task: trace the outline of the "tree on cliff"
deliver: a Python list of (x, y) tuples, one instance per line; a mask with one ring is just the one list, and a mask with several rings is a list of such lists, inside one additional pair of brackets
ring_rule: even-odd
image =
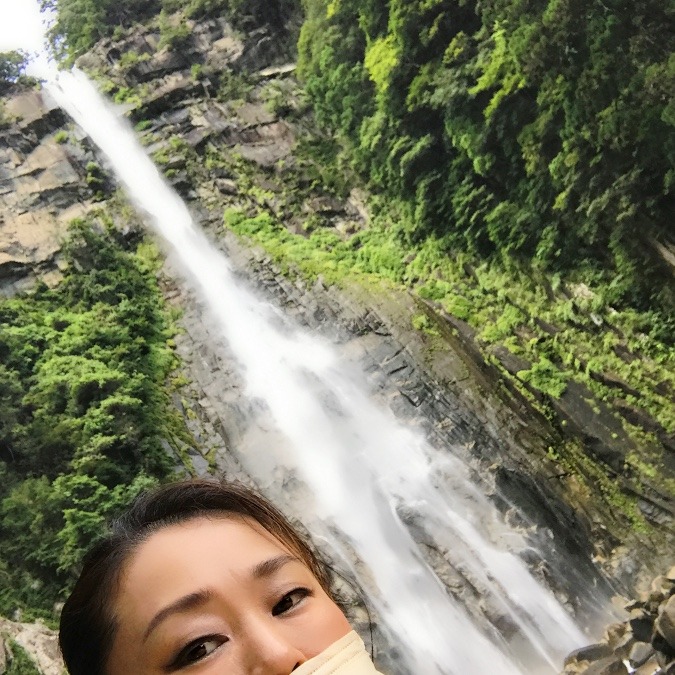
[(163, 11), (168, 13), (183, 11), (187, 17), (223, 16), (240, 28), (265, 25), (282, 30), (288, 21), (298, 14), (299, 0), (146, 0), (142, 3), (135, 0), (40, 0), (42, 8), (54, 11), (57, 19), (50, 32), (51, 41), (58, 57), (67, 60), (72, 60), (92, 47), (98, 39), (112, 34), (117, 27), (129, 27), (135, 23), (154, 16)]
[(0, 540), (4, 543), (0, 549), (0, 615), (10, 615), (18, 608), (50, 617), (53, 603), (70, 581), (84, 550), (101, 534), (105, 520), (142, 488), (170, 473), (172, 464), (164, 448), (165, 438), (173, 438), (180, 427), (174, 425), (164, 384), (173, 365), (168, 318), (161, 308), (158, 286), (150, 263), (114, 230), (104, 232), (79, 221), (63, 248), (69, 267), (61, 284), (53, 290), (42, 286), (29, 296), (0, 301)]
[(57, 57), (73, 59), (85, 52), (99, 39), (111, 34), (116, 27), (127, 27), (138, 21), (158, 13), (161, 6), (160, 0), (146, 0), (142, 3), (135, 0), (40, 0), (42, 9), (53, 11), (58, 19), (50, 30), (50, 38)]
[(11, 51), (7, 52), (0, 52), (0, 95), (4, 94), (12, 84), (16, 83), (24, 73), (27, 63), (27, 55), (21, 51)]

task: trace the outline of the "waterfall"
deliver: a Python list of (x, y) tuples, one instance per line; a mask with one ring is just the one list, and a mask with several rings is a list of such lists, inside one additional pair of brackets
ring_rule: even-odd
[[(59, 104), (89, 136), (105, 156), (132, 201), (180, 261), (186, 280), (207, 306), (241, 368), (249, 397), (263, 402), (287, 442), (277, 457), (272, 446), (264, 462), (247, 458), (247, 468), (267, 480), (271, 466), (289, 467), (312, 493), (314, 533), (332, 542), (333, 551), (348, 565), (364, 588), (400, 658), (400, 672), (422, 675), (557, 673), (562, 656), (586, 640), (554, 596), (531, 575), (523, 561), (511, 551), (527, 546), (521, 535), (509, 529), (489, 501), (471, 481), (467, 467), (457, 457), (435, 450), (421, 436), (397, 422), (392, 413), (369, 400), (359, 377), (339, 362), (331, 345), (280, 321), (279, 311), (236, 282), (228, 262), (195, 224), (185, 204), (169, 186), (138, 143), (129, 124), (118, 116), (81, 72), (50, 74), (46, 87)], [(448, 564), (472, 581), (495, 612), (506, 619), (513, 630), (508, 640), (496, 630), (479, 629), (434, 573), (400, 515), (405, 508), (413, 508), (424, 528), (449, 558)]]

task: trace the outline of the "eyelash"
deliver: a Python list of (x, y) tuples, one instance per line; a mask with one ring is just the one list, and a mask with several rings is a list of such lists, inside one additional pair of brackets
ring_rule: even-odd
[[(274, 606), (272, 609), (272, 615), (277, 616), (282, 615), (292, 610), (306, 598), (312, 595), (312, 591), (308, 588), (304, 587), (298, 587), (285, 594)], [(287, 601), (291, 601), (291, 605), (287, 607), (283, 607)]]
[[(230, 640), (227, 636), (217, 634), (211, 635), (203, 636), (193, 641), (184, 647), (172, 661), (168, 668), (168, 672), (174, 672), (187, 667), (196, 663), (207, 657), (221, 645)], [(304, 599), (312, 595), (312, 591), (308, 588), (304, 587), (298, 587), (283, 595), (279, 601), (272, 607), (272, 616), (280, 616), (290, 611), (300, 604)], [(219, 643), (216, 647), (207, 654), (202, 655), (197, 658), (190, 658), (191, 652), (201, 646), (215, 641)], [(290, 607), (286, 605), (290, 602)]]
[[(169, 672), (174, 672), (194, 664), (209, 656), (216, 649), (229, 640), (229, 637), (219, 634), (215, 634), (201, 637), (193, 641), (184, 647), (172, 661), (167, 670)], [(201, 646), (212, 642), (218, 642), (218, 645), (209, 652), (196, 658), (191, 658), (191, 652)]]

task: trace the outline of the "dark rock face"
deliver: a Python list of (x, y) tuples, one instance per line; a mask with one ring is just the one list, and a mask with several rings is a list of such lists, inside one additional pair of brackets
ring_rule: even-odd
[(665, 604), (662, 604), (659, 608), (654, 626), (656, 632), (663, 640), (668, 649), (675, 654), (675, 597), (672, 593), (672, 588), (670, 588), (671, 596)]
[(6, 100), (5, 107), (10, 116), (15, 118), (16, 122), (0, 132), (0, 195), (3, 199), (0, 214), (0, 294), (9, 295), (32, 284), (38, 275), (50, 284), (58, 278), (58, 256), (65, 227), (70, 220), (87, 212), (92, 207), (92, 195), (84, 181), (85, 173), (83, 158), (76, 150), (56, 142), (53, 135), (65, 122), (64, 115), (48, 98), (35, 91), (18, 91)]
[(667, 675), (675, 671), (675, 566), (664, 576), (660, 576), (653, 580), (650, 590), (642, 594), (639, 599), (626, 605), (626, 610), (630, 612), (628, 619), (621, 623), (612, 624), (607, 628), (602, 642), (573, 652), (566, 658), (563, 675), (607, 675), (637, 673), (644, 675)]

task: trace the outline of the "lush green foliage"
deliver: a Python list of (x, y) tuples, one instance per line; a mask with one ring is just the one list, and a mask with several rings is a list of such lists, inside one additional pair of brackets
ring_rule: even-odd
[(587, 2), (572, 0), (539, 0), (528, 2), (457, 0), (305, 0), (306, 18), (299, 45), (301, 71), (320, 123), (336, 131), (347, 145), (353, 163), (377, 189), (405, 201), (409, 213), (407, 237), (418, 241), (430, 234), (482, 254), (498, 251), (530, 260), (546, 269), (606, 269), (614, 302), (672, 308), (673, 290), (653, 248), (653, 240), (666, 236), (675, 204), (675, 107), (675, 62), (670, 45), (673, 6), (658, 0)]
[(41, 7), (55, 11), (57, 19), (50, 31), (50, 36), (57, 56), (71, 60), (87, 51), (98, 39), (111, 35), (116, 28), (127, 27), (140, 20), (152, 16), (159, 11), (161, 5), (160, 0), (147, 0), (140, 2), (133, 0), (41, 0)]
[(141, 255), (128, 249), (116, 231), (103, 231), (78, 222), (64, 250), (70, 264), (63, 282), (55, 289), (39, 288), (33, 295), (0, 303), (0, 538), (3, 543), (0, 553), (0, 614), (10, 615), (16, 607), (48, 610), (70, 580), (84, 550), (101, 534), (105, 519), (125, 505), (135, 493), (170, 472), (171, 464), (161, 442), (167, 437), (168, 401), (164, 383), (175, 359), (167, 343), (170, 336), (153, 271)]
[(170, 49), (179, 51), (185, 48), (190, 41), (192, 32), (189, 25), (179, 16), (171, 17), (165, 11), (161, 11), (159, 16), (160, 40), (158, 48), (168, 47)]
[(163, 0), (163, 5), (167, 11), (184, 11), (188, 17), (193, 18), (218, 15), (225, 16), (231, 21), (241, 27), (255, 27), (267, 24), (277, 29), (282, 28), (289, 18), (298, 8), (298, 0)]
[(12, 51), (8, 52), (0, 52), (0, 96), (14, 83), (21, 78), (25, 70), (27, 63), (27, 57), (22, 51)]

